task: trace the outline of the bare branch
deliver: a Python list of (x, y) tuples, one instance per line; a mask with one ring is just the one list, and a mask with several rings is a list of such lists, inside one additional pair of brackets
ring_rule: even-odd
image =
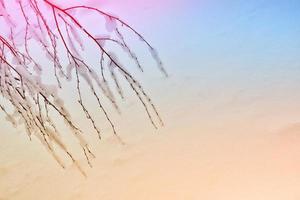
[[(73, 71), (76, 75), (76, 83), (77, 101), (84, 115), (90, 122), (97, 135), (101, 140), (101, 132), (97, 122), (89, 110), (83, 98), (82, 85), (85, 81), (88, 86), (100, 109), (118, 140), (123, 143), (117, 132), (116, 127), (103, 103), (104, 98), (109, 101), (116, 110), (120, 111), (109, 80), (113, 81), (117, 92), (121, 98), (125, 97), (120, 78), (129, 85), (144, 108), (149, 119), (153, 126), (157, 128), (157, 123), (163, 126), (163, 122), (156, 108), (140, 83), (127, 68), (119, 61), (118, 57), (105, 46), (105, 42), (111, 42), (124, 51), (134, 62), (139, 70), (143, 72), (143, 66), (137, 55), (130, 47), (121, 29), (129, 31), (147, 46), (162, 73), (168, 76), (155, 50), (146, 39), (126, 22), (97, 8), (83, 5), (68, 7), (61, 7), (48, 0), (0, 0), (0, 21), (1, 30), (0, 35), (0, 93), (4, 102), (0, 104), (0, 109), (5, 115), (7, 120), (15, 126), (20, 124), (24, 126), (30, 139), (34, 136), (40, 141), (62, 167), (65, 167), (64, 161), (57, 152), (57, 148), (63, 151), (79, 170), (85, 175), (83, 170), (73, 155), (68, 149), (61, 136), (55, 117), (49, 111), (54, 111), (66, 123), (74, 137), (78, 140), (88, 164), (92, 167), (91, 158), (95, 157), (91, 151), (80, 127), (74, 120), (56, 90), (63, 89), (62, 80), (71, 80)], [(75, 10), (86, 10), (95, 14), (109, 23), (113, 23), (112, 32), (116, 36), (97, 36), (81, 24), (80, 17), (76, 16)], [(53, 69), (54, 77), (56, 81), (52, 86), (44, 83), (42, 73), (45, 67), (41, 65), (41, 56), (33, 55), (32, 45), (39, 46), (39, 53), (44, 53)], [(89, 65), (90, 60), (83, 55), (86, 42), (90, 42), (95, 46), (94, 51), (98, 54), (99, 67)], [(11, 13), (11, 7), (15, 6), (15, 11)], [(69, 64), (65, 66), (66, 59)]]

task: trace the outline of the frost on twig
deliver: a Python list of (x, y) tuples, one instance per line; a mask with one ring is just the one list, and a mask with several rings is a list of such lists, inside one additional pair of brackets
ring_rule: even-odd
[[(15, 126), (23, 124), (30, 139), (35, 136), (47, 149), (63, 168), (65, 163), (56, 152), (57, 147), (65, 153), (79, 169), (84, 174), (78, 163), (62, 140), (57, 125), (49, 112), (56, 112), (63, 119), (82, 148), (88, 164), (91, 165), (90, 160), (94, 156), (83, 136), (83, 132), (78, 125), (74, 122), (58, 92), (62, 87), (61, 80), (70, 80), (74, 71), (76, 75), (75, 79), (78, 98), (78, 104), (101, 140), (101, 131), (84, 102), (82, 94), (82, 82), (86, 83), (111, 127), (114, 134), (118, 137), (114, 124), (105, 108), (97, 91), (100, 89), (102, 95), (106, 97), (117, 110), (119, 109), (115, 97), (108, 80), (113, 83), (120, 97), (125, 98), (119, 79), (123, 78), (134, 92), (145, 109), (146, 113), (154, 127), (163, 124), (157, 110), (149, 97), (141, 85), (125, 66), (118, 60), (118, 55), (106, 48), (105, 43), (111, 43), (121, 48), (135, 63), (138, 69), (143, 71), (142, 65), (134, 51), (130, 48), (122, 31), (126, 29), (132, 33), (147, 46), (162, 73), (167, 74), (156, 51), (144, 37), (124, 21), (97, 8), (82, 5), (69, 7), (60, 6), (48, 0), (0, 0), (0, 90), (2, 98), (6, 103), (0, 105), (0, 110), (6, 115), (6, 119)], [(107, 35), (97, 35), (88, 30), (79, 20), (76, 11), (84, 10), (97, 15), (98, 18), (104, 18)], [(32, 52), (30, 47), (31, 41), (35, 42), (51, 64), (53, 69), (56, 83), (53, 87), (43, 83), (42, 73), (45, 68)], [(100, 59), (97, 67), (91, 66), (81, 53), (85, 51), (85, 45), (83, 40), (88, 40), (95, 45), (94, 50)], [(110, 76), (103, 72), (109, 70)], [(67, 65), (61, 60), (67, 60)], [(115, 37), (110, 36), (114, 33)]]

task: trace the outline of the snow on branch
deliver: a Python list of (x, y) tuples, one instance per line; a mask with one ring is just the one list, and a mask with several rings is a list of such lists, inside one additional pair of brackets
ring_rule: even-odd
[[(29, 137), (36, 137), (42, 143), (61, 166), (65, 167), (64, 162), (56, 151), (57, 147), (67, 155), (83, 174), (84, 172), (77, 161), (64, 143), (59, 133), (59, 128), (50, 112), (54, 111), (63, 119), (82, 148), (88, 164), (91, 165), (90, 159), (94, 156), (83, 136), (83, 132), (73, 119), (58, 92), (62, 87), (62, 80), (70, 80), (74, 71), (76, 75), (76, 92), (78, 96), (78, 103), (85, 116), (101, 140), (101, 131), (84, 102), (82, 94), (82, 81), (86, 82), (97, 103), (110, 125), (114, 134), (118, 137), (115, 126), (103, 104), (97, 91), (100, 90), (102, 95), (106, 97), (117, 110), (119, 109), (117, 102), (108, 80), (115, 84), (119, 95), (123, 98), (123, 93), (119, 78), (123, 78), (134, 92), (145, 109), (150, 121), (155, 128), (163, 123), (154, 104), (139, 82), (119, 60), (117, 55), (106, 48), (105, 43), (110, 42), (121, 48), (135, 63), (138, 69), (143, 71), (142, 65), (134, 51), (130, 48), (122, 31), (126, 29), (137, 37), (140, 41), (146, 45), (162, 73), (167, 76), (157, 52), (144, 37), (128, 24), (119, 18), (111, 15), (97, 8), (83, 5), (68, 7), (61, 6), (48, 0), (0, 0), (0, 90), (2, 98), (8, 103), (0, 104), (0, 111), (6, 115), (6, 119), (15, 126), (23, 124)], [(81, 23), (76, 13), (83, 10), (97, 15), (105, 20), (106, 32), (111, 33), (105, 36), (93, 33)], [(32, 40), (38, 45), (40, 53), (44, 52), (54, 71), (55, 85), (44, 85), (42, 73), (45, 68), (40, 60), (31, 51)], [(93, 68), (82, 54), (85, 50), (85, 44), (84, 40), (88, 40), (95, 45), (95, 51), (99, 58), (99, 66)], [(109, 70), (109, 76), (103, 72)], [(111, 37), (112, 32), (116, 37)]]

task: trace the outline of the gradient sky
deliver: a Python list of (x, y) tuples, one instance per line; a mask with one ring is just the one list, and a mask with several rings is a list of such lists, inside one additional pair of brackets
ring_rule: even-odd
[(272, 1), (254, 0), (250, 1), (232, 0), (217, 1), (213, 0), (144, 0), (102, 1), (103, 8), (125, 19), (144, 35), (157, 49), (170, 75), (168, 79), (164, 78), (155, 67), (148, 52), (137, 43), (133, 43), (146, 66), (145, 75), (138, 74), (159, 109), (166, 123), (165, 127), (157, 131), (152, 128), (139, 104), (130, 97), (123, 105), (123, 116), (113, 116), (122, 136), (129, 144), (124, 147), (118, 146), (114, 139), (110, 138), (100, 143), (91, 141), (97, 156), (93, 169), (86, 168), (89, 175), (88, 179), (84, 179), (71, 167), (67, 170), (61, 170), (48, 154), (37, 142), (29, 143), (22, 134), (17, 134), (1, 117), (0, 136), (0, 199), (73, 199), (111, 199), (115, 200), (138, 199), (201, 199), (216, 200), (220, 199), (291, 200), (300, 198), (299, 186), (300, 182), (300, 59), (300, 0)]
[[(144, 11), (138, 14), (142, 17), (135, 17), (135, 6), (132, 6), (128, 13), (124, 15), (128, 21), (132, 21), (138, 29), (145, 33), (160, 51), (167, 67), (174, 75), (183, 77), (187, 74), (211, 79), (210, 85), (221, 84), (229, 84), (249, 88), (261, 89), (268, 84), (277, 85), (291, 84), (299, 82), (299, 63), (300, 41), (299, 36), (300, 28), (298, 24), (300, 16), (299, 9), (300, 5), (298, 1), (220, 1), (167, 1), (160, 7), (158, 2), (148, 0), (143, 2), (145, 6)], [(153, 9), (147, 9), (151, 4)]]

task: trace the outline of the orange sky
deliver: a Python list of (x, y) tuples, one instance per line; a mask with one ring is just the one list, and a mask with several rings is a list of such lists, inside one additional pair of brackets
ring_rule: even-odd
[[(227, 199), (232, 200), (294, 200), (300, 198), (300, 122), (299, 45), (298, 12), (299, 4), (295, 1), (270, 2), (256, 0), (247, 2), (228, 1), (224, 2), (206, 1), (186, 1), (187, 7), (180, 12), (171, 8), (169, 13), (156, 20), (151, 20), (151, 13), (160, 13), (162, 3), (153, 0), (141, 1), (136, 5), (150, 9), (134, 13), (133, 0), (119, 3), (114, 11), (118, 13), (122, 6), (129, 6), (124, 16), (150, 40), (158, 50), (170, 75), (167, 80), (161, 76), (144, 50), (137, 51), (144, 59), (146, 74), (137, 74), (158, 108), (165, 122), (165, 127), (155, 130), (145, 115), (143, 108), (130, 93), (122, 104), (122, 115), (111, 112), (119, 134), (127, 145), (120, 145), (107, 125), (103, 125), (104, 139), (98, 142), (96, 134), (92, 133), (87, 136), (96, 157), (92, 162), (94, 168), (89, 168), (80, 150), (75, 146), (71, 146), (87, 174), (85, 179), (70, 162), (66, 170), (61, 169), (44, 148), (34, 139), (31, 143), (21, 130), (14, 130), (1, 115), (0, 140), (0, 200), (29, 200), (33, 199), (54, 200), (149, 200), (196, 200), (200, 199), (211, 200)], [(70, 105), (77, 121), (86, 126), (79, 109)], [(72, 91), (68, 91), (63, 94), (67, 100), (74, 100)], [(93, 114), (97, 114), (94, 104), (88, 99)], [(98, 114), (99, 125), (104, 121)], [(62, 137), (69, 138), (69, 134), (65, 132)], [(171, 1), (164, 1), (166, 5), (171, 5)]]

